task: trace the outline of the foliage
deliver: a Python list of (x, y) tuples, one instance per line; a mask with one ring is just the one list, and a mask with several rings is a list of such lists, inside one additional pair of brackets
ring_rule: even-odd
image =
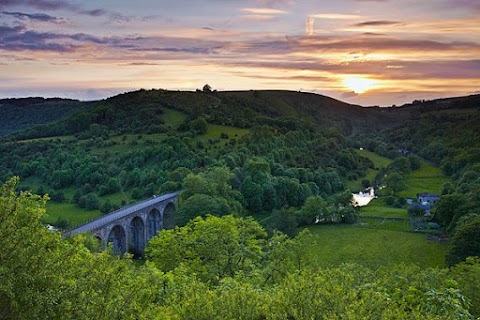
[(327, 204), (324, 199), (320, 196), (312, 196), (307, 198), (306, 202), (298, 212), (297, 214), (297, 218), (299, 225), (306, 225), (313, 224), (317, 219), (321, 220), (326, 219), (330, 214)]
[[(331, 319), (385, 318), (392, 319), (469, 319), (468, 303), (446, 270), (434, 269), (423, 270), (415, 266), (403, 265), (386, 266), (375, 270), (357, 265), (345, 264), (338, 267), (315, 269), (307, 248), (316, 246), (308, 232), (303, 232), (293, 240), (279, 233), (268, 239), (264, 230), (250, 218), (218, 217), (197, 218), (184, 227), (160, 232), (152, 241), (149, 249), (152, 261), (141, 265), (134, 264), (129, 258), (112, 257), (109, 251), (99, 252), (93, 236), (80, 235), (67, 241), (43, 227), (39, 219), (43, 213), (46, 199), (26, 192), (15, 194), (16, 179), (11, 179), (0, 190), (0, 244), (5, 250), (0, 250), (0, 314), (3, 319), (247, 319), (257, 318), (272, 319), (310, 318)], [(458, 265), (451, 274), (475, 301), (478, 290), (467, 286), (468, 277), (477, 277), (478, 262), (470, 259), (467, 265)], [(171, 270), (165, 274), (157, 266)]]
[(464, 218), (464, 220), (460, 222), (449, 244), (449, 248), (446, 255), (446, 261), (450, 266), (463, 261), (470, 256), (480, 256), (480, 214), (476, 214)]
[(65, 117), (75, 112), (87, 107), (89, 103), (82, 102), (75, 100), (55, 98), (24, 98), (20, 99), (0, 99), (0, 112), (2, 116), (0, 120), (0, 136), (6, 135), (23, 130), (35, 125), (51, 122)]
[(201, 281), (215, 283), (228, 276), (233, 276), (239, 272), (247, 273), (255, 270), (261, 261), (263, 242), (266, 234), (259, 224), (250, 218), (237, 218), (230, 215), (222, 217), (207, 216), (205, 219), (199, 218), (190, 221), (185, 227), (166, 230), (150, 240), (146, 253), (147, 258), (162, 271), (170, 271), (180, 267), (185, 268), (196, 274)]
[(471, 305), (470, 311), (471, 311), (473, 315), (480, 316), (480, 257), (469, 257), (463, 262), (457, 264), (450, 269), (450, 273), (452, 277), (456, 280), (461, 291), (470, 299)]

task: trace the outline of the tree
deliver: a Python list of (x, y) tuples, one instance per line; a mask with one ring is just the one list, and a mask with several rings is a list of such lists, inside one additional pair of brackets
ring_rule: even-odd
[(81, 197), (79, 201), (79, 206), (83, 205), (83, 207), (89, 210), (94, 210), (99, 209), (100, 205), (100, 203), (98, 197), (93, 193), (89, 193), (86, 195)]
[(51, 200), (61, 203), (65, 201), (67, 199), (62, 191), (55, 191), (57, 192), (53, 192), (51, 196)]
[(194, 195), (186, 199), (177, 211), (177, 225), (183, 225), (187, 224), (189, 220), (199, 216), (204, 217), (209, 214), (217, 216), (220, 216), (232, 213), (230, 207), (227, 202), (224, 198), (217, 197), (213, 197), (209, 195), (201, 194), (194, 194)]
[(148, 260), (152, 262), (160, 269), (164, 271), (174, 270), (181, 266), (196, 274), (203, 281), (217, 283), (223, 278), (233, 276), (239, 271), (248, 272), (254, 271), (261, 261), (263, 244), (266, 233), (260, 225), (251, 218), (237, 218), (229, 215), (221, 217), (208, 216), (204, 218), (199, 217), (191, 221), (184, 227), (163, 231), (151, 239), (145, 252)]
[(300, 226), (314, 224), (317, 218), (318, 219), (325, 222), (330, 213), (328, 209), (327, 204), (324, 199), (320, 196), (312, 196), (307, 199), (305, 203), (302, 207), (297, 213), (297, 221)]
[(241, 187), (241, 192), (243, 196), (247, 202), (247, 209), (254, 213), (259, 212), (262, 210), (264, 198), (263, 200), (263, 190), (261, 185), (253, 181), (251, 176), (247, 176), (244, 180)]
[(279, 231), (291, 237), (295, 236), (298, 232), (297, 227), (298, 226), (297, 221), (294, 210), (291, 208), (280, 208), (282, 209), (273, 210), (271, 216), (271, 228)]
[(204, 93), (205, 92), (206, 92), (210, 93), (212, 90), (211, 86), (209, 84), (205, 84), (202, 89)]
[(183, 196), (187, 197), (187, 198), (193, 195), (197, 194), (214, 195), (215, 186), (212, 182), (207, 179), (203, 173), (197, 174), (189, 173), (185, 178), (183, 182), (183, 186), (184, 190)]
[(199, 135), (204, 134), (207, 132), (208, 128), (208, 124), (205, 118), (204, 117), (200, 117), (190, 122), (190, 127), (193, 131), (194, 129), (195, 134)]
[(466, 258), (466, 262), (461, 262), (457, 264), (450, 268), (450, 272), (452, 276), (458, 283), (460, 290), (469, 298), (471, 302), (471, 306), (470, 310), (474, 316), (480, 316), (480, 257), (472, 257)]
[(361, 184), (362, 182), (362, 187), (366, 189), (367, 188), (371, 186), (371, 184), (369, 180), (367, 179), (362, 179)]
[(462, 208), (463, 205), (467, 200), (465, 196), (457, 193), (453, 193), (455, 194), (450, 194), (442, 195), (435, 204), (436, 208), (434, 216), (436, 220), (440, 223), (445, 226), (449, 226), (452, 222), (454, 218), (457, 213), (463, 211)]
[(463, 261), (468, 257), (473, 256), (480, 256), (480, 215), (476, 214), (466, 218), (463, 223), (457, 226), (456, 230), (450, 241), (446, 256), (447, 264), (451, 266)]
[(407, 186), (406, 185), (404, 177), (399, 173), (394, 171), (388, 174), (385, 181), (388, 188), (390, 188), (394, 194), (400, 191), (405, 190)]

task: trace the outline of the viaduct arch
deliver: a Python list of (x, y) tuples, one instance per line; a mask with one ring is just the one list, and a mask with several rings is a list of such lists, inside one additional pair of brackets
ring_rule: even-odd
[(154, 197), (120, 209), (94, 220), (68, 231), (64, 235), (64, 237), (72, 236), (79, 233), (88, 232), (92, 234), (102, 242), (105, 249), (110, 244), (113, 250), (117, 254), (123, 254), (128, 251), (136, 255), (142, 254), (149, 240), (157, 234), (161, 229), (172, 229), (175, 225), (175, 213), (178, 202), (179, 191)]

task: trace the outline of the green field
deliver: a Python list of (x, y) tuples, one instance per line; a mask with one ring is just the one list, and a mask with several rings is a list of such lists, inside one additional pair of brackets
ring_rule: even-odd
[(374, 163), (375, 167), (376, 168), (387, 167), (392, 161), (392, 160), (386, 157), (381, 156), (373, 152), (366, 150), (356, 150), (357, 154), (364, 157), (368, 158)]
[(79, 225), (88, 221), (94, 218), (101, 216), (101, 212), (98, 210), (94, 210), (90, 211), (85, 209), (79, 208), (73, 204), (69, 202), (61, 203), (56, 203), (52, 201), (48, 201), (46, 208), (47, 212), (47, 216), (44, 222), (51, 224), (55, 223), (59, 218), (64, 219), (69, 222), (69, 227), (73, 227)]
[(386, 205), (383, 199), (379, 198), (372, 200), (368, 205), (360, 208), (360, 216), (374, 216), (386, 218), (406, 218), (408, 217), (406, 208), (396, 208)]
[(392, 161), (391, 159), (384, 157), (378, 155), (370, 151), (355, 149), (356, 153), (361, 156), (370, 159), (374, 164), (374, 169), (368, 169), (365, 177), (362, 177), (356, 180), (348, 181), (346, 183), (347, 188), (352, 191), (359, 190), (363, 189), (361, 182), (363, 179), (367, 179), (371, 182), (377, 174), (379, 169), (383, 167), (387, 167)]
[[(379, 266), (403, 262), (417, 264), (422, 267), (443, 267), (446, 244), (427, 242), (424, 234), (411, 233), (408, 220), (398, 221), (393, 221), (381, 219), (363, 218), (367, 216), (372, 216), (386, 218), (408, 218), (407, 208), (396, 208), (386, 205), (381, 197), (371, 201), (367, 206), (360, 208), (361, 223), (354, 225), (323, 225), (309, 228), (315, 237), (317, 245), (312, 252), (318, 259), (320, 265), (337, 265), (343, 262), (355, 262), (374, 268)], [(417, 193), (423, 192), (434, 193), (440, 193), (442, 184), (448, 180), (439, 169), (421, 160), (421, 167), (407, 175), (406, 184), (408, 188), (398, 194), (404, 197), (416, 198)], [(361, 155), (367, 157), (375, 163), (375, 168), (388, 165), (392, 160), (378, 156), (371, 152), (356, 150)], [(352, 186), (359, 187), (361, 179), (351, 182)], [(369, 170), (367, 179), (376, 174), (376, 170)]]
[(416, 198), (417, 193), (423, 192), (440, 194), (442, 186), (448, 179), (441, 171), (440, 169), (429, 164), (424, 161), (421, 161), (421, 167), (417, 170), (410, 173), (407, 177), (406, 183), (408, 187), (406, 190), (399, 192), (399, 195), (405, 197)]
[(230, 140), (227, 139), (221, 139), (220, 137), (222, 133), (226, 133), (229, 139), (234, 139), (238, 140), (249, 132), (249, 130), (230, 126), (222, 125), (208, 124), (208, 128), (206, 133), (195, 138), (194, 141), (201, 141), (207, 146), (211, 140), (212, 141), (217, 140), (224, 143), (220, 145), (222, 146)]
[(343, 263), (356, 263), (374, 268), (384, 265), (389, 265), (399, 263), (414, 263), (424, 268), (429, 267), (440, 267), (444, 266), (444, 257), (446, 245), (441, 243), (433, 243), (425, 241), (425, 235), (400, 231), (381, 229), (378, 227), (373, 227), (370, 222), (368, 225), (323, 225), (313, 226), (308, 228), (311, 232), (315, 240), (316, 244), (309, 247), (319, 266), (337, 266)]

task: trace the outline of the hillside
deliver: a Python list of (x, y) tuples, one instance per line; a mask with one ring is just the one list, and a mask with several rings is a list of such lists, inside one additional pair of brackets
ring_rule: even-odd
[[(145, 318), (260, 318), (313, 318), (332, 311), (332, 304), (338, 305), (331, 317), (343, 317), (350, 312), (349, 319), (418, 318), (471, 319), (470, 314), (480, 314), (477, 260), (466, 257), (480, 255), (478, 246), (480, 177), (478, 152), (480, 148), (478, 96), (421, 102), (396, 108), (364, 108), (314, 94), (284, 91), (182, 92), (159, 90), (140, 90), (87, 104), (63, 118), (23, 130), (0, 140), (0, 180), (8, 181), (0, 191), (1, 244), (0, 259), (10, 289), (8, 299), (0, 287), (0, 302), (7, 301), (0, 315), (23, 311), (15, 305), (36, 305), (24, 310), (25, 318), (42, 318), (45, 305), (54, 305), (60, 318), (69, 313), (74, 318), (88, 314), (90, 318), (111, 318), (112, 313), (123, 319), (127, 311)], [(153, 238), (138, 263), (103, 252), (94, 238), (84, 235), (65, 241), (44, 227), (46, 222), (64, 230), (152, 195), (183, 190), (175, 215), (178, 228), (163, 231)], [(412, 230), (405, 197), (414, 198), (419, 191), (442, 194), (428, 219), (441, 225), (440, 230), (424, 230), (428, 234), (452, 237), (449, 244), (428, 241), (427, 235)], [(352, 191), (372, 186), (380, 197), (361, 209), (351, 206)], [(22, 190), (49, 197), (42, 199)], [(109, 307), (96, 303), (103, 300)]]
[(82, 102), (75, 100), (55, 98), (23, 98), (21, 99), (4, 99), (0, 100), (0, 136), (4, 136), (10, 134), (26, 129), (35, 125), (48, 123), (65, 117), (85, 107), (88, 103)]
[(209, 123), (229, 125), (243, 128), (266, 124), (289, 130), (298, 128), (300, 118), (313, 120), (313, 123), (323, 126), (333, 126), (346, 133), (356, 132), (374, 128), (384, 128), (399, 120), (397, 116), (376, 108), (364, 108), (339, 101), (328, 97), (310, 93), (287, 91), (228, 91), (224, 92), (208, 91), (187, 92), (160, 90), (140, 90), (115, 96), (105, 100), (94, 102), (82, 111), (59, 122), (36, 127), (19, 135), (22, 139), (73, 134), (87, 130), (92, 123), (104, 126), (109, 130), (118, 133), (136, 132), (147, 133), (164, 132), (162, 113), (164, 108), (173, 109), (187, 114), (190, 119), (194, 119), (200, 116), (204, 117)]
[[(369, 185), (378, 188), (384, 184), (388, 186), (386, 195), (395, 197), (394, 203), (400, 203), (404, 196), (414, 197), (416, 193), (425, 191), (450, 194), (463, 193), (465, 207), (459, 214), (439, 219), (453, 235), (457, 221), (477, 206), (478, 169), (480, 140), (479, 95), (428, 101), (419, 101), (397, 108), (363, 108), (320, 95), (290, 91), (205, 91), (187, 92), (160, 90), (138, 90), (87, 104), (71, 101), (71, 116), (21, 131), (0, 144), (0, 176), (4, 181), (13, 175), (20, 175), (22, 188), (50, 194), (48, 222), (63, 226), (72, 226), (128, 203), (155, 194), (189, 187), (190, 179), (209, 186), (204, 188), (194, 187), (187, 198), (198, 193), (207, 195), (212, 208), (195, 214), (205, 214), (209, 210), (220, 213), (237, 212), (254, 215), (266, 223), (281, 224), (289, 217), (273, 213), (282, 208), (300, 209), (310, 196), (321, 196), (333, 212), (339, 212), (338, 201), (353, 191)], [(43, 103), (52, 107), (55, 102), (64, 107), (69, 101), (31, 98), (15, 101), (19, 110)], [(429, 180), (423, 178), (423, 171), (415, 159), (417, 155), (441, 168), (430, 169), (436, 174)], [(396, 161), (376, 164), (377, 156), (387, 157)], [(310, 218), (296, 218), (298, 224), (310, 224)], [(396, 185), (384, 178), (392, 173), (397, 179)], [(184, 223), (194, 214), (185, 211)], [(220, 186), (217, 180), (220, 173), (224, 176)], [(439, 169), (451, 179), (448, 184)], [(347, 216), (355, 217), (353, 210)]]

